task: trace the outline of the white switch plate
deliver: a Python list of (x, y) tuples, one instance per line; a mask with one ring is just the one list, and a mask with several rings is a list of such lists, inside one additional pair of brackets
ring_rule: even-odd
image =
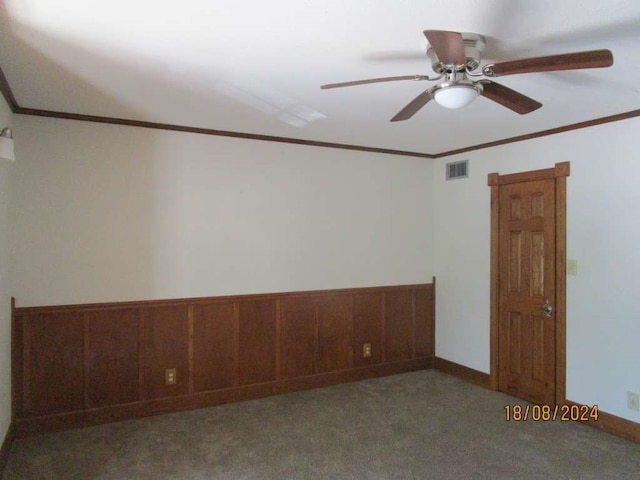
[(578, 265), (577, 260), (573, 259), (571, 259), (567, 261), (567, 271), (568, 275), (572, 275), (576, 276), (578, 273)]
[(640, 411), (640, 395), (637, 393), (632, 392), (628, 392), (628, 409), (638, 411)]

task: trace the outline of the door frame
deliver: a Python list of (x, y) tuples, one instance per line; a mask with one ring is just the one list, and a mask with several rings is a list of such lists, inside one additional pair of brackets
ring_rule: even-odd
[(566, 179), (570, 174), (570, 162), (555, 163), (554, 168), (504, 175), (497, 173), (488, 174), (488, 184), (491, 188), (491, 247), (490, 270), (490, 373), (489, 380), (491, 389), (498, 391), (499, 353), (499, 321), (500, 317), (499, 304), (499, 273), (500, 269), (499, 248), (499, 198), (500, 186), (509, 184), (550, 179), (555, 179), (555, 213), (556, 225), (555, 246), (556, 254), (555, 277), (555, 313), (556, 317), (555, 380), (555, 404), (562, 404), (566, 402), (566, 196)]

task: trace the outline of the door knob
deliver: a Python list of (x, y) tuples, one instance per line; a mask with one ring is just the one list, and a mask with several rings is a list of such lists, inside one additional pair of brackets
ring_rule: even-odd
[(547, 299), (544, 304), (543, 303), (542, 310), (543, 312), (546, 317), (550, 317), (553, 313), (553, 309), (554, 310), (549, 300)]

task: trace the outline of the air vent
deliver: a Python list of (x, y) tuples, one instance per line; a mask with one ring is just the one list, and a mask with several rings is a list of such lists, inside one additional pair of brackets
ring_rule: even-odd
[(454, 162), (446, 164), (446, 180), (450, 180), (464, 178), (468, 178), (468, 160), (464, 160), (462, 161)]

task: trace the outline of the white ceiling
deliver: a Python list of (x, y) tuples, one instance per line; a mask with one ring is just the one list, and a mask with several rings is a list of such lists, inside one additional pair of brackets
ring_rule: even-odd
[[(0, 65), (20, 107), (156, 122), (434, 154), (640, 109), (640, 68), (638, 60), (640, 35), (640, 3), (636, 0), (520, 0), (244, 0), (0, 0)], [(432, 102), (408, 121), (389, 123), (389, 119), (432, 83), (407, 81), (325, 90), (319, 88), (322, 84), (376, 77), (433, 73), (425, 54), (427, 42), (421, 31), (433, 29), (480, 33), (488, 39), (483, 63), (594, 49), (609, 48), (615, 56), (612, 68), (517, 75), (502, 78), (497, 81), (543, 103), (542, 109), (521, 116), (483, 97), (461, 110), (448, 110)]]

